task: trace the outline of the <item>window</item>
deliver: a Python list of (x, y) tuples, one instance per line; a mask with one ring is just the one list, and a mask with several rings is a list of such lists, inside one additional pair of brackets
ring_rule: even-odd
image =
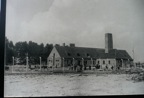
[(105, 61), (103, 61), (103, 64), (105, 64)]
[(55, 57), (55, 53), (53, 53), (53, 57)]
[(78, 54), (77, 52), (77, 56), (80, 56), (79, 52)]
[(69, 56), (71, 56), (71, 54), (69, 53), (66, 54)]
[(55, 60), (58, 62), (59, 62), (59, 60)]
[(87, 56), (91, 56), (88, 54), (87, 52)]
[(128, 55), (124, 54), (125, 57)]
[(95, 61), (93, 61), (93, 64), (95, 64)]
[(109, 63), (110, 65), (110, 61), (109, 59)]
[(100, 62), (101, 61), (98, 61), (98, 65)]

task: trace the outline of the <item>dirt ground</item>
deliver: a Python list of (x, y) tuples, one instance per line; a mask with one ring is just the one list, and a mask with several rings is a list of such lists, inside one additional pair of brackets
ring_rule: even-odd
[(103, 74), (99, 75), (93, 74), (81, 74), (83, 75), (77, 74), (69, 74), (45, 75), (36, 75), (32, 74), (34, 75), (5, 75), (5, 77), (4, 82), (5, 80), (4, 87), (4, 95), (5, 97), (14, 96), (20, 96), (24, 97), (39, 96), (79, 96), (98, 95), (127, 95), (140, 94), (144, 94), (144, 82), (135, 82), (130, 79), (130, 77), (125, 74)]

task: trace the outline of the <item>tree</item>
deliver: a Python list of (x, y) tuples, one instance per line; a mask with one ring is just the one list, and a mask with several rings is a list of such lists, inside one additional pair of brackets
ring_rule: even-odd
[(26, 54), (28, 54), (29, 59), (29, 63), (34, 64), (39, 64), (39, 60), (40, 62), (39, 57), (43, 58), (42, 59), (42, 61), (46, 63), (47, 61), (47, 57), (48, 57), (50, 53), (53, 48), (53, 44), (46, 44), (46, 45), (45, 47), (43, 43), (42, 42), (39, 46), (37, 43), (30, 41), (27, 43), (26, 41), (22, 42), (18, 42), (14, 45), (12, 41), (9, 41), (6, 37), (6, 55), (5, 53), (6, 59), (6, 64), (12, 64), (12, 56), (14, 56), (14, 57), (19, 59), (20, 60), (20, 64), (26, 64)]
[(12, 64), (12, 56), (14, 56), (14, 47), (13, 42), (8, 40), (6, 36), (5, 38), (5, 52), (6, 50), (5, 55), (5, 61), (6, 65), (11, 64)]

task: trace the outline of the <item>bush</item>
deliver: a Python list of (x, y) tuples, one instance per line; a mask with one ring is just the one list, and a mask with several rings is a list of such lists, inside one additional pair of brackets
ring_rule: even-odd
[(144, 72), (139, 73), (141, 74), (137, 74), (137, 75), (132, 77), (132, 80), (137, 81), (137, 82), (144, 81)]
[(127, 73), (132, 74), (141, 74), (139, 73), (144, 72), (144, 69), (138, 68), (132, 68), (128, 70), (127, 69)]

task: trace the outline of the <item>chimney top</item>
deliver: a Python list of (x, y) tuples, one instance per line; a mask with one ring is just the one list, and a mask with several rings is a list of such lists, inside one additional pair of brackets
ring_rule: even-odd
[(65, 43), (63, 43), (63, 46), (65, 46)]
[(75, 47), (75, 44), (74, 43), (70, 43), (70, 47)]

